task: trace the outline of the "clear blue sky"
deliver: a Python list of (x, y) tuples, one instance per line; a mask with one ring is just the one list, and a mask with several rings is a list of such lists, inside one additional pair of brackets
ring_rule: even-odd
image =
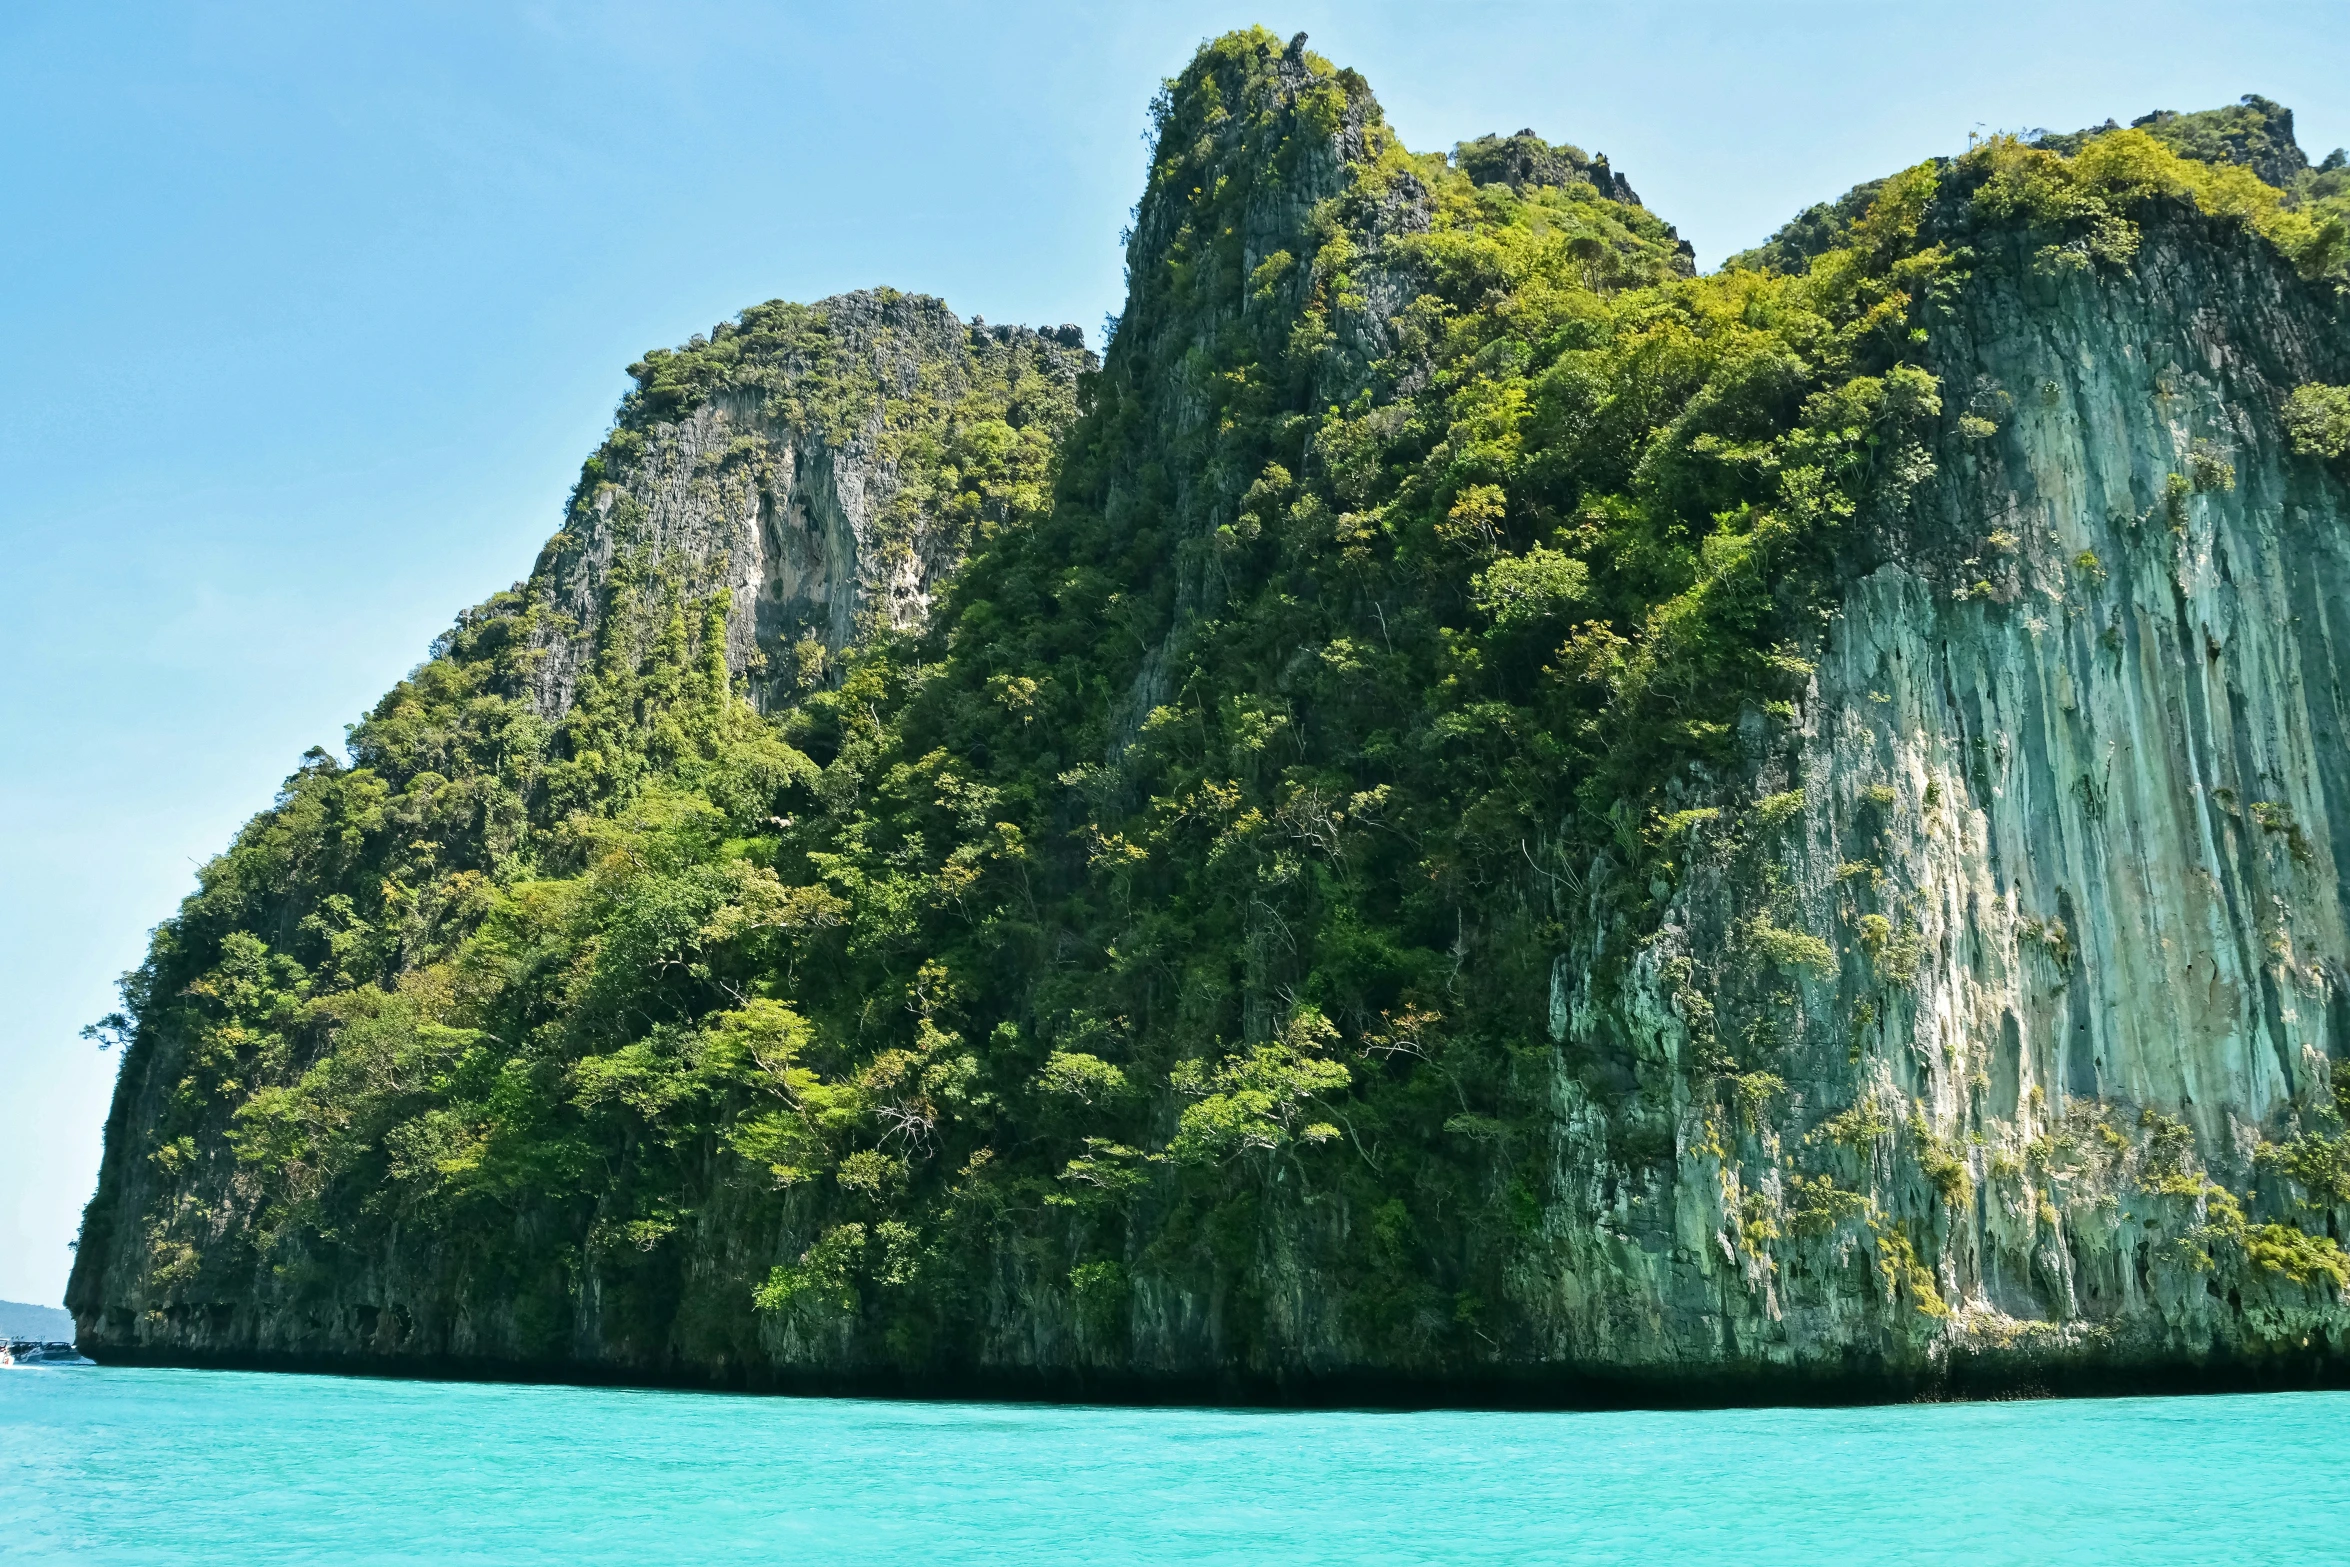
[(2350, 7), (2284, 4), (1498, 4), (1191, 5), (581, 3), (117, 5), (8, 0), (0, 16), (0, 898), (0, 1298), (56, 1303), (94, 1168), (115, 1062), (76, 1037), (210, 855), (293, 767), (417, 661), (453, 612), (523, 575), (643, 349), (677, 342), (752, 303), (888, 282), (995, 320), (1097, 325), (1120, 301), (1119, 229), (1140, 186), (1146, 101), (1204, 35), (1259, 20), (1366, 74), (1408, 144), (1425, 150), (1520, 125), (1606, 153), (1711, 266), (1805, 205), (1992, 128), (2064, 127), (2265, 93), (2294, 107), (2313, 155), (2350, 139)]

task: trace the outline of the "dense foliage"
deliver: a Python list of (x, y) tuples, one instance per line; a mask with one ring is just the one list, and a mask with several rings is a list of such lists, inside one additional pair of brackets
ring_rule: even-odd
[[(2319, 165), (2311, 166), (2294, 138), (2291, 111), (2255, 94), (2233, 106), (2191, 114), (2157, 110), (2122, 127), (2113, 122), (2086, 131), (1994, 137), (1968, 161), (1992, 160), (2011, 167), (2003, 202), (2012, 202), (2019, 184), (2041, 182), (2077, 193), (2051, 204), (2047, 191), (2034, 198), (2027, 215), (2044, 221), (2061, 217), (2063, 201), (2117, 197), (2125, 207), (2156, 193), (2191, 196), (2205, 210), (2246, 217), (2290, 254), (2309, 276), (2338, 275), (2350, 250), (2350, 154), (2338, 148)], [(1734, 259), (1733, 264), (1795, 268), (1831, 245), (1874, 201), (1884, 182), (1870, 180), (1835, 201), (1810, 207), (1759, 248)], [(2052, 161), (2031, 160), (2026, 153), (2049, 154)], [(2012, 167), (2021, 164), (2038, 171), (2025, 176)]]
[[(1842, 573), (1862, 567), (1945, 448), (1983, 425), (1925, 370), (1923, 348), (1987, 231), (2028, 231), (2043, 269), (2127, 269), (2146, 205), (2168, 199), (2243, 219), (2317, 276), (2342, 269), (2341, 222), (2235, 168), (2188, 161), (2144, 129), (2093, 135), (2068, 154), (2003, 138), (1893, 176), (1720, 274), (1690, 278), (1670, 231), (1571, 151), (1472, 146), (1457, 160), (1401, 148), (1360, 79), (1256, 32), (1212, 42), (1162, 98), (1123, 321), (1074, 423), (965, 408), (899, 451), (920, 505), (970, 505), (977, 549), (923, 636), (877, 638), (776, 719), (756, 714), (720, 656), (724, 602), (681, 594), (652, 556), (612, 570), (595, 673), (558, 717), (529, 703), (534, 609), (518, 594), (474, 612), (351, 735), (349, 765), (315, 752), (165, 927), (127, 991), (134, 1049), (170, 1060), (171, 1102), (135, 1135), (166, 1173), (233, 1159), (257, 1211), (246, 1253), (198, 1241), (208, 1215), (145, 1213), (165, 1285), (217, 1268), (311, 1267), (400, 1227), (474, 1275), (501, 1278), (559, 1343), (583, 1273), (654, 1342), (676, 1330), (679, 1246), (701, 1226), (783, 1237), (714, 1293), (708, 1336), (866, 1329), (877, 1354), (917, 1362), (969, 1332), (990, 1289), (1064, 1302), (1075, 1331), (1114, 1354), (1138, 1293), (1166, 1280), (1218, 1300), (1240, 1351), (1268, 1312), (1275, 1253), (1319, 1270), (1358, 1339), (1406, 1362), (1472, 1352), (1540, 1208), (1557, 954), (1591, 952), (1600, 991), (1646, 929), (1698, 817), (1767, 833), (1788, 800), (1753, 798), (1757, 766), (1782, 748)], [(772, 306), (691, 351), (645, 361), (620, 435), (735, 385), (796, 315)], [(1625, 1166), (1667, 1156), (1670, 1085), (1602, 1035), (1563, 1065), (1621, 1104)], [(1746, 1115), (1772, 1091), (1772, 1033), (1759, 1026), (1702, 1040), (1696, 1091)], [(1743, 937), (1762, 970), (1827, 962), (1826, 945), (1761, 917)], [(627, 477), (628, 440), (615, 438), (574, 504)]]
[[(2155, 111), (2133, 120), (2129, 128), (2143, 131), (2179, 156), (2217, 167), (2240, 166), (2296, 203), (2337, 203), (2350, 189), (2350, 155), (2338, 148), (2318, 165), (2311, 165), (2296, 140), (2291, 110), (2260, 95), (2246, 95), (2237, 104), (2199, 112)], [(2076, 154), (2091, 141), (2122, 127), (2109, 120), (2102, 128), (2065, 134), (2038, 133), (2031, 138), (2035, 145), (2067, 156)]]

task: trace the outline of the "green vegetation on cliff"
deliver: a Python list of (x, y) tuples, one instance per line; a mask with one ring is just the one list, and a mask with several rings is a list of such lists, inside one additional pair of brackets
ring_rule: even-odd
[[(1302, 1290), (1367, 1363), (1434, 1369), (1513, 1353), (1558, 1182), (1556, 1072), (1611, 1106), (1610, 1167), (1628, 1176), (1673, 1157), (1693, 1102), (1718, 1157), (1766, 1135), (1786, 1097), (1798, 982), (1847, 961), (1778, 894), (1763, 860), (1804, 797), (1755, 782), (1796, 743), (1797, 707), (1835, 607), (1942, 465), (1998, 430), (1999, 408), (1926, 368), (1952, 297), (2019, 237), (2040, 272), (2127, 275), (2148, 213), (2191, 210), (2251, 226), (2311, 278), (2341, 275), (2345, 231), (2327, 209), (2124, 128), (2060, 152), (2003, 138), (1900, 173), (1715, 276), (1689, 277), (1681, 246), (1603, 165), (1524, 135), (1426, 156), (1402, 148), (1355, 75), (1255, 31), (1210, 43), (1164, 94), (1115, 344), (1068, 411), (1026, 381), (889, 425), (905, 508), (968, 512), (972, 554), (924, 629), (874, 635), (776, 716), (758, 714), (724, 658), (726, 601), (683, 591), (652, 550), (608, 570), (594, 663), (561, 713), (531, 703), (544, 609), (517, 593), (473, 611), (351, 735), (349, 766), (318, 752), (216, 862), (127, 986), (129, 1062), (159, 1100), (114, 1124), (111, 1175), (89, 1215), (77, 1304), (304, 1298), (399, 1240), (455, 1295), (507, 1303), (527, 1352), (560, 1359), (592, 1294), (600, 1339), (653, 1363), (922, 1365), (968, 1355), (1006, 1301), (1112, 1366), (1142, 1314), (1206, 1311), (1235, 1363), (1272, 1366)], [(1831, 1241), (1891, 1321), (1947, 1311), (1928, 1268), (1928, 1214), (1894, 1215), (1864, 1195), (1874, 1147), (1918, 1169), (1945, 1225), (1974, 1195), (1962, 1150), (1861, 1100), (1794, 1151), (1787, 1202), (1752, 1196), (1738, 1240), (1756, 1251)], [(617, 493), (645, 429), (725, 392), (793, 397), (793, 420), (861, 423), (885, 393), (775, 372), (809, 313), (768, 305), (684, 352), (646, 357), (612, 443), (584, 471), (573, 514)], [(1682, 990), (1692, 1052), (1675, 1062), (1565, 1017), (1608, 1005), (1677, 882), (1696, 861), (1755, 879), (1760, 909)], [(1921, 960), (1915, 933), (1877, 913), (1855, 948), (1890, 985)], [(90, 1273), (122, 1234), (149, 1260), (146, 1284), (108, 1297)], [(156, 1201), (123, 1207), (132, 1164)]]

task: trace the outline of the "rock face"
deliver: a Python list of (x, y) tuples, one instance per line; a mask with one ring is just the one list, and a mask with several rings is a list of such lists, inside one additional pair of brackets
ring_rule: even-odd
[[(2061, 1382), (2069, 1365), (2175, 1367), (2341, 1332), (2328, 1291), (2274, 1269), (2223, 1282), (2208, 1253), (2265, 1139), (2330, 1116), (2334, 1065), (2349, 1047), (2345, 684), (2350, 681), (2350, 507), (2336, 478), (2287, 449), (2275, 413), (2295, 386), (2343, 377), (2350, 347), (2330, 306), (2246, 235), (2179, 213), (2152, 231), (2132, 285), (2038, 278), (2020, 253), (1937, 334), (1935, 368), (1982, 414), (1985, 432), (1920, 498), (1925, 525), (1884, 541), (1883, 562), (1851, 581), (1805, 702), (1799, 759), (1765, 781), (1793, 805), (1755, 864), (1727, 860), (1702, 869), (1680, 892), (1627, 997), (1599, 1006), (1563, 956), (1554, 988), (1553, 1036), (1570, 1046), (1620, 1028), (1644, 1062), (1680, 1063), (1696, 1022), (1723, 1031), (1753, 988), (1720, 953), (1765, 910), (1764, 880), (1789, 892), (1802, 929), (1838, 938), (1839, 961), (1785, 970), (1804, 1020), (1784, 1119), (1799, 1126), (1838, 1106), (1865, 1108), (1812, 1143), (1841, 1145), (1845, 1191), (1875, 1190), (1878, 1263), (1892, 1276), (1911, 1264), (1883, 1221), (1906, 1215), (1935, 1237), (1914, 1287), (1945, 1305), (1887, 1331), (1824, 1253), (1776, 1266), (1746, 1231), (1834, 1227), (1831, 1195), (1789, 1181), (1780, 1137), (1682, 1105), (1672, 1181), (1644, 1192), (1591, 1181), (1621, 1120), (1570, 1076), (1559, 1081), (1557, 1273), (1543, 1283), (1561, 1356), (1598, 1362), (1838, 1366), (1857, 1351), (1894, 1360), (1904, 1330), (1951, 1363)], [(2321, 1235), (2338, 1237), (2344, 1213), (2323, 1193)]]
[(126, 989), (136, 1019), (68, 1303), (94, 1356), (848, 1389), (1310, 1399), (1722, 1399), (2339, 1378), (2350, 1343), (2350, 1150), (2333, 1076), (2350, 1043), (2350, 497), (2339, 467), (2292, 447), (2281, 411), (2298, 388), (2350, 382), (2342, 294), (2257, 229), (2244, 186), (2194, 185), (2136, 142), (2129, 184), (2075, 185), (2053, 154), (2011, 146), (1867, 186), (1709, 280), (1606, 166), (1522, 134), (1418, 159), (1393, 142), (1361, 78), (1256, 33), (1216, 41), (1170, 93), (1129, 259), (1130, 302), (1099, 375), (1074, 334), (965, 326), (935, 301), (885, 292), (755, 310), (673, 355), (652, 355), (528, 584), (477, 612), (354, 733), (352, 769), (316, 758), (216, 866)]
[[(919, 627), (939, 585), (963, 560), (980, 514), (935, 489), (946, 425), (959, 415), (1021, 413), (1060, 400), (1092, 361), (1075, 326), (1040, 331), (962, 322), (939, 299), (884, 290), (849, 293), (806, 306), (772, 302), (673, 353), (656, 353), (631, 368), (639, 380), (608, 443), (590, 462), (565, 528), (544, 550), (527, 590), (545, 611), (535, 699), (550, 718), (564, 712), (593, 653), (617, 561), (634, 559), (644, 571), (670, 574), (686, 598), (730, 594), (725, 655), (764, 709), (817, 680), (840, 653), (877, 630)], [(1057, 424), (1030, 420), (1031, 440), (1048, 440)]]

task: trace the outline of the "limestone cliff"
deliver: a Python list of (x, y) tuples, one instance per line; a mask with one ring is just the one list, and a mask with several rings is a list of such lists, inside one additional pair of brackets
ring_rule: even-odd
[(1475, 1400), (1900, 1396), (1924, 1390), (2317, 1383), (2350, 1366), (2350, 1135), (2333, 1076), (2350, 1043), (2345, 586), (2350, 584), (2350, 229), (2266, 102), (2028, 145), (2002, 138), (1864, 186), (1710, 277), (1604, 162), (1524, 133), (1413, 155), (1357, 75), (1254, 31), (1212, 41), (1162, 98), (1119, 328), (1097, 371), (1072, 334), (988, 330), (894, 293), (757, 309), (674, 355), (651, 356), (529, 583), (470, 614), (352, 734), (350, 765), (316, 754), (217, 862), (126, 985), (126, 1059), (68, 1304), (99, 1357), (954, 1393)]
[[(1694, 1042), (1767, 1019), (1775, 988), (1799, 1047), (1746, 1119), (1677, 1099), (1673, 1177), (1644, 1191), (1593, 1178), (1620, 1119), (1572, 1075), (1560, 1078), (1555, 1271), (1527, 1282), (1552, 1301), (1559, 1353), (1592, 1359), (1686, 1361), (1693, 1352), (1831, 1365), (1887, 1331), (1833, 1281), (1856, 1246), (1894, 1275), (1910, 1266), (1902, 1225), (1929, 1236), (1913, 1288), (1936, 1309), (1891, 1323), (1932, 1353), (2060, 1381), (2068, 1364), (2195, 1364), (2254, 1346), (2337, 1343), (2341, 1311), (2324, 1268), (2215, 1268), (2211, 1247), (2278, 1138), (2333, 1122), (2333, 1066), (2350, 1046), (2350, 910), (2344, 903), (2345, 682), (2350, 680), (2350, 507), (2338, 478), (2290, 449), (2276, 416), (2294, 387), (2350, 371), (2339, 308), (2239, 230), (2176, 211), (2152, 227), (2129, 282), (2036, 272), (2026, 248), (1988, 256), (1935, 341), (1933, 363), (1975, 426), (1847, 582), (1800, 711), (1800, 745), (1757, 779), (1766, 805), (1691, 826), (1693, 868), (1623, 999), (1603, 1008), (1560, 958), (1551, 1034), (1571, 1048), (1618, 1028), (1643, 1062), (1680, 1067)], [(1778, 964), (1756, 951), (1756, 926), (1821, 934), (1836, 958)], [(1834, 1152), (1833, 1193), (1791, 1172), (1800, 1152)], [(2337, 1240), (2350, 1210), (2320, 1185), (2316, 1233)]]

